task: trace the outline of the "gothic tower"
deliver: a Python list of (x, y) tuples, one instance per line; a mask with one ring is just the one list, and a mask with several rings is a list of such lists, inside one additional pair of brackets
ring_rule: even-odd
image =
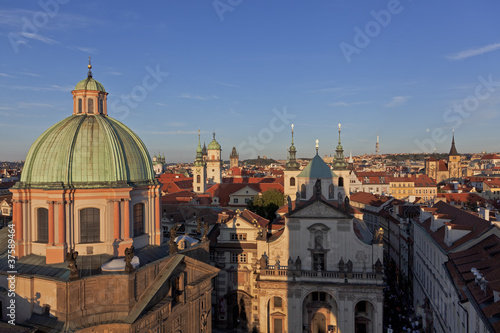
[(200, 134), (199, 132), (199, 140), (196, 157), (193, 168), (193, 191), (196, 193), (205, 193), (206, 187), (206, 177), (207, 179), (206, 164), (203, 158), (203, 151), (201, 147)]
[(449, 178), (458, 178), (461, 176), (460, 171), (460, 161), (461, 157), (459, 153), (457, 151), (455, 146), (454, 135), (454, 130), (453, 132), (452, 143), (448, 159), (448, 164)]
[(237, 152), (235, 147), (233, 147), (230, 156), (230, 168), (237, 167), (238, 167), (239, 163), (239, 156)]

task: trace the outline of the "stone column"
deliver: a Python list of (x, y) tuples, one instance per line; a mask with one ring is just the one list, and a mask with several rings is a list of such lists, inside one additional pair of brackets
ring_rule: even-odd
[(23, 222), (22, 205), (22, 201), (20, 200), (13, 200), (14, 207), (13, 208), (14, 211), (13, 218), (15, 233), (15, 239), (19, 241), (23, 240)]
[(14, 255), (19, 259), (25, 255), (24, 251), (23, 236), (24, 238), (23, 231), (23, 209), (22, 205), (24, 200), (13, 200), (13, 221), (15, 233), (14, 237), (16, 241), (16, 246)]
[(130, 227), (131, 229), (130, 222), (130, 199), (126, 198), (125, 200), (124, 198), (124, 212), (123, 221), (124, 235), (124, 239), (126, 240), (130, 239)]
[(161, 210), (160, 208), (161, 202), (159, 193), (155, 193), (155, 245), (161, 245), (163, 236), (160, 223), (160, 214)]
[(50, 246), (54, 245), (54, 235), (55, 231), (54, 224), (54, 202), (52, 201), (47, 201), (48, 206), (49, 204), (48, 213), (48, 245)]
[[(59, 202), (49, 201), (49, 241), (46, 247), (46, 263), (49, 264), (57, 263), (61, 263), (65, 261), (66, 252), (65, 233), (65, 218), (64, 201), (57, 201)], [(55, 242), (55, 227), (54, 208), (54, 204), (58, 206), (58, 218), (57, 222), (58, 226), (58, 231), (57, 242)]]
[(58, 202), (58, 231), (58, 244), (63, 246), (66, 242), (66, 223), (65, 208), (65, 204), (64, 199), (62, 202)]
[(113, 201), (114, 209), (114, 237), (115, 241), (119, 240), (120, 238), (120, 204), (119, 200), (115, 200)]

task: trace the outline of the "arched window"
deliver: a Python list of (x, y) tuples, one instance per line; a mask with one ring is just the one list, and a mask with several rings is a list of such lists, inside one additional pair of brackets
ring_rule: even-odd
[(197, 179), (196, 177), (197, 181), (197, 183), (201, 183), (201, 176), (199, 175), (197, 175)]
[(344, 185), (344, 181), (343, 177), (339, 177), (338, 184), (339, 187), (343, 187)]
[(296, 185), (296, 183), (295, 185), (296, 181), (294, 177), (291, 177), (290, 180), (290, 186), (293, 187)]
[(82, 113), (82, 100), (80, 97), (78, 100), (78, 113)]
[(144, 234), (144, 204), (142, 203), (138, 203), (133, 206), (133, 225), (134, 237), (139, 235)]
[(89, 98), (88, 101), (88, 108), (87, 113), (94, 113), (94, 100), (91, 98)]
[(48, 243), (48, 209), (44, 208), (38, 208), (37, 211), (37, 242), (44, 243)]
[(91, 243), (100, 242), (100, 210), (96, 208), (87, 208), (80, 210), (80, 243)]
[(334, 186), (335, 185), (331, 184), (329, 186), (329, 193), (328, 191), (329, 195), (328, 194), (329, 198), (330, 199), (334, 199)]
[(301, 198), (305, 199), (306, 197), (306, 186), (307, 185), (303, 184), (301, 186)]

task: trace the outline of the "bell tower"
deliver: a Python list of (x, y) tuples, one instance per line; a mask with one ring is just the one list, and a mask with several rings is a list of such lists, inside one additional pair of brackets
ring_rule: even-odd
[(201, 146), (200, 133), (200, 129), (198, 132), (199, 140), (198, 144), (196, 157), (193, 168), (193, 191), (196, 193), (205, 193), (206, 187), (206, 180), (207, 176), (206, 169), (206, 163), (203, 159), (203, 151)]
[(448, 166), (449, 178), (459, 178), (461, 177), (460, 170), (460, 163), (461, 157), (457, 150), (455, 146), (454, 135), (454, 131), (453, 129), (453, 134), (451, 147), (448, 159)]
[(296, 148), (294, 145), (294, 126), (292, 123), (291, 128), (291, 145), (288, 151), (288, 159), (285, 167), (284, 176), (284, 194), (288, 196), (293, 200), (296, 200), (296, 195), (299, 190), (298, 189), (297, 176), (300, 172), (300, 164), (296, 160)]

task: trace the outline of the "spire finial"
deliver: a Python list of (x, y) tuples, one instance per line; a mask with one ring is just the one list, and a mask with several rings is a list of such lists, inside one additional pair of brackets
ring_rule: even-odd
[(339, 131), (338, 129), (339, 132), (339, 145), (341, 142), (341, 125), (339, 122), (338, 127)]
[(294, 143), (294, 139), (293, 141), (294, 137), (293, 139), (294, 135), (294, 124), (291, 124), (291, 128), (292, 140), (292, 144), (291, 142), (292, 146)]
[(319, 141), (320, 140), (316, 139), (316, 154), (318, 154), (319, 146)]
[(199, 144), (200, 148), (201, 146), (201, 140), (200, 135), (201, 131), (202, 130), (198, 129)]
[(215, 137), (216, 133), (214, 131), (213, 133), (213, 138), (215, 141)]
[(88, 69), (89, 70), (88, 73), (88, 77), (92, 77), (92, 73), (91, 71), (92, 67), (91, 62), (91, 56), (87, 57), (89, 58), (89, 62)]

